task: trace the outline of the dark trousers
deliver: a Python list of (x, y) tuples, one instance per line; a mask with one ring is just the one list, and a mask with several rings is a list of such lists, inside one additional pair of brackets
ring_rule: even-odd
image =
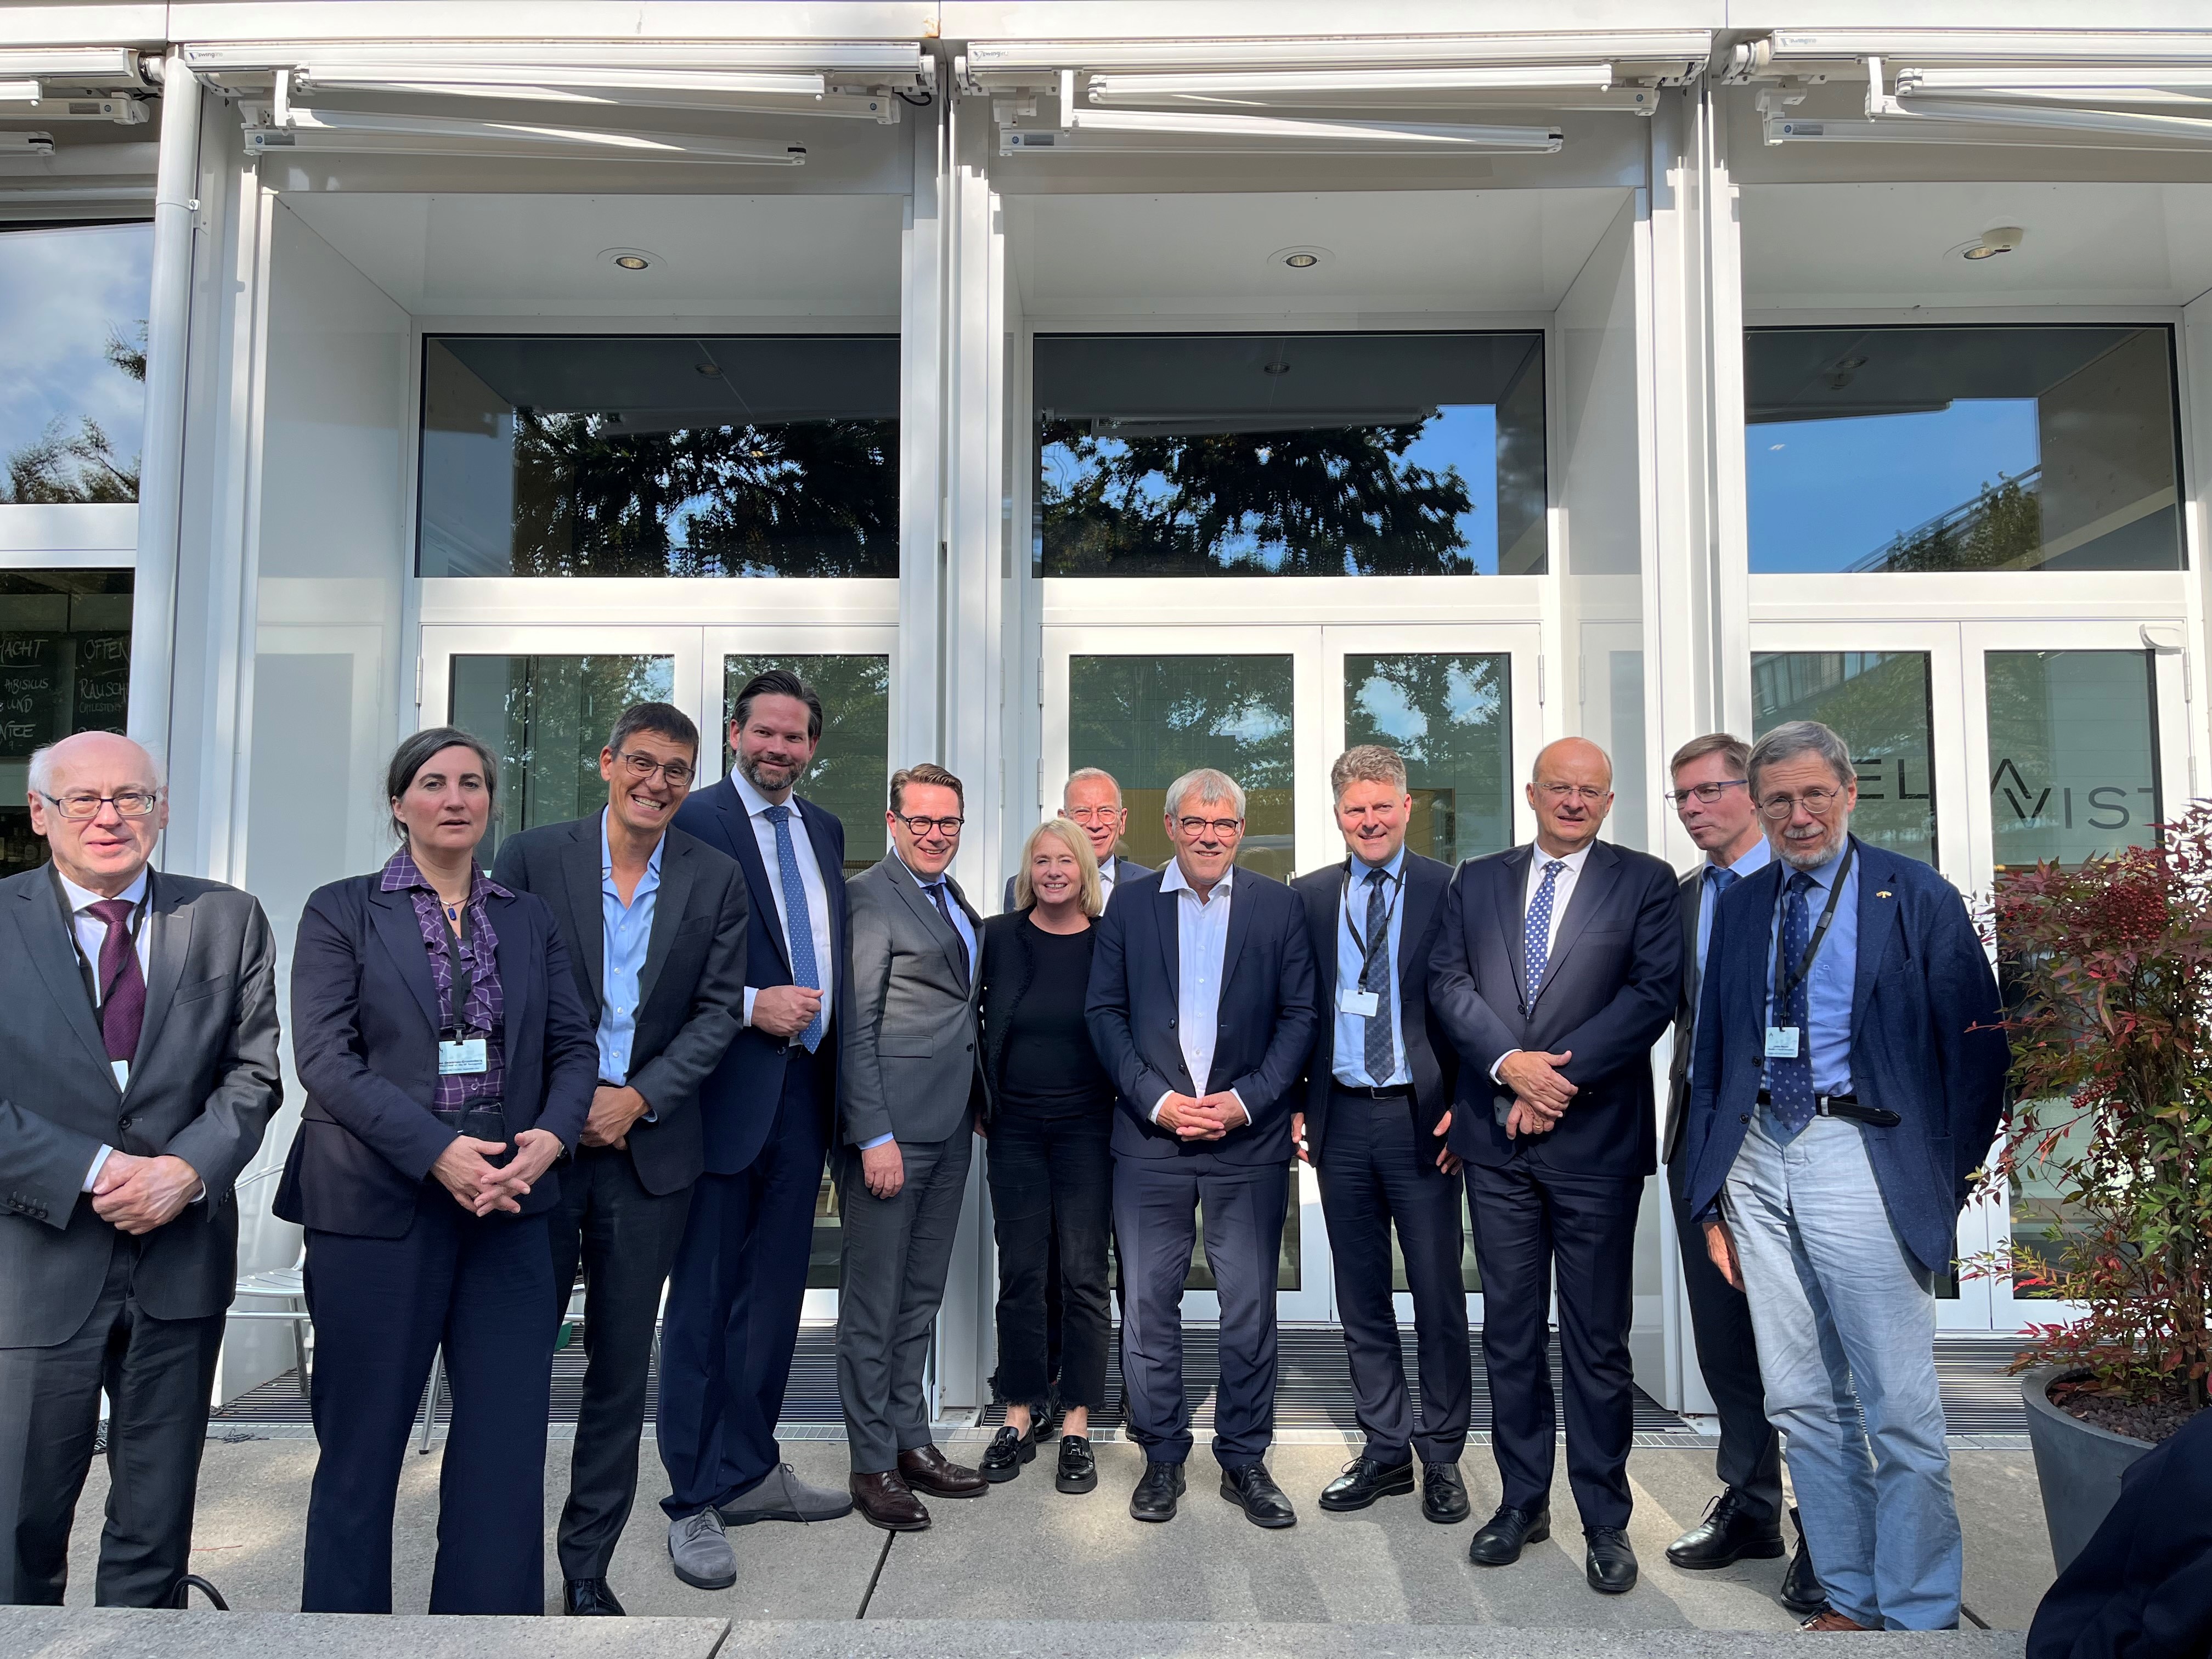
[(653, 1338), (661, 1297), (683, 1232), (692, 1192), (689, 1186), (665, 1195), (647, 1192), (627, 1149), (581, 1147), (561, 1175), (561, 1203), (550, 1218), (555, 1314), (564, 1315), (580, 1273), (586, 1291), (582, 1340), (587, 1360), (571, 1462), (569, 1493), (559, 1523), (558, 1553), (563, 1576), (569, 1579), (604, 1577), (634, 1502)]
[(1556, 1275), (1570, 1481), (1584, 1527), (1626, 1527), (1632, 1508), (1626, 1467), (1632, 1440), (1633, 1385), (1628, 1336), (1632, 1316), (1633, 1245), (1643, 1180), (1558, 1171), (1518, 1159), (1500, 1169), (1468, 1163), (1465, 1171), (1484, 1297), (1483, 1340), (1486, 1369), (1493, 1405), (1493, 1447), (1508, 1505), (1533, 1510), (1549, 1502), (1558, 1423), (1547, 1364), (1547, 1306)]
[(10, 1546), (0, 1558), (0, 1603), (60, 1606), (64, 1597), (70, 1530), (93, 1455), (101, 1391), (112, 1405), (106, 1451), (111, 1481), (96, 1583), (99, 1605), (140, 1607), (167, 1607), (188, 1565), (197, 1482), (224, 1322), (221, 1316), (173, 1321), (153, 1318), (137, 1307), (131, 1282), (140, 1249), (133, 1238), (118, 1235), (106, 1281), (91, 1313), (75, 1335), (52, 1346), (0, 1348), (0, 1527)]
[(1059, 1375), (1062, 1404), (1089, 1408), (1103, 1406), (1111, 1324), (1108, 1273), (1112, 1174), (1110, 1108), (1077, 1115), (1044, 1116), (1015, 1107), (1000, 1112), (988, 1143), (988, 1170), (999, 1261), (997, 1316), (1000, 1394), (1012, 1402), (1043, 1400), (1052, 1377), (1048, 1325), (1049, 1292), (1058, 1277), (1065, 1346)]
[(302, 1612), (391, 1613), (392, 1537), (397, 1485), (435, 1350), (441, 1346), (453, 1407), (440, 1477), (438, 1541), (428, 1609), (433, 1613), (540, 1614), (544, 1610), (544, 1486), (551, 1360), (556, 1330), (548, 1215), (471, 1217), (436, 1182), (425, 1182), (410, 1231), (396, 1240), (307, 1231), (306, 1297), (317, 1336), (310, 1404), (320, 1452), (310, 1495), (305, 1540)]
[(733, 1500), (775, 1472), (781, 1459), (775, 1433), (796, 1347), (825, 1154), (817, 1110), (823, 1063), (795, 1045), (790, 1052), (775, 1122), (759, 1155), (744, 1172), (702, 1175), (696, 1185), (672, 1273), (662, 1334), (657, 1430), (659, 1449), (672, 1487), (663, 1510), (674, 1519)]
[[(1471, 1366), (1466, 1297), (1462, 1273), (1461, 1183), (1436, 1167), (1416, 1135), (1408, 1102), (1333, 1091), (1318, 1177), (1334, 1266), (1336, 1298), (1367, 1457), (1395, 1466), (1416, 1449), (1423, 1463), (1455, 1463), (1465, 1446), (1471, 1407)], [(1414, 1309), (1421, 1398), (1420, 1430), (1415, 1431), (1393, 1299), (1391, 1230), (1395, 1224)]]
[(955, 1135), (939, 1142), (899, 1142), (905, 1176), (900, 1192), (887, 1200), (872, 1196), (865, 1186), (858, 1149), (843, 1150), (838, 1169), (842, 1231), (837, 1334), (837, 1376), (848, 1436), (852, 1470), (857, 1474), (884, 1473), (895, 1469), (898, 1453), (933, 1443), (924, 1376), (931, 1334), (942, 1298), (973, 1155), (973, 1136), (964, 1126)]
[(1277, 1352), (1276, 1282), (1287, 1199), (1287, 1171), (1284, 1167), (1229, 1165), (1204, 1158), (1115, 1158), (1112, 1206), (1123, 1287), (1122, 1365), (1130, 1431), (1151, 1462), (1186, 1462), (1193, 1445), (1190, 1405), (1184, 1392), (1182, 1302), (1202, 1208), (1205, 1245), (1219, 1303), (1219, 1371), (1212, 1451), (1224, 1469), (1259, 1463), (1272, 1443)]
[(1738, 1494), (1747, 1513), (1759, 1519), (1778, 1522), (1783, 1503), (1779, 1437), (1768, 1419), (1748, 1300), (1741, 1291), (1729, 1285), (1709, 1258), (1702, 1227), (1688, 1216), (1682, 1167), (1679, 1161), (1668, 1170), (1668, 1182), (1678, 1234), (1698, 1366), (1721, 1425), (1716, 1470), (1722, 1482)]

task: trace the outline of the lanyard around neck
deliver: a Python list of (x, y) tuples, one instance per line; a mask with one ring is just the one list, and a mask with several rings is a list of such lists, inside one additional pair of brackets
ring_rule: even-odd
[[(1808, 979), (1837, 910), (1855, 854), (1855, 846), (1847, 839), (1844, 854), (1830, 890), (1829, 897), (1795, 972), (1784, 978), (1786, 963), (1783, 940), (1784, 927), (1777, 925), (1773, 981), (1774, 1006), (1785, 1010), (1796, 991)], [(1786, 907), (1788, 882), (1784, 878), (1783, 902)]]
[[(1352, 884), (1348, 878), (1344, 890), (1341, 911), (1346, 933), (1361, 957), (1363, 982), (1369, 951), (1369, 942), (1362, 937), (1352, 918), (1350, 901)], [(1404, 888), (1403, 866), (1395, 877), (1384, 869), (1382, 873), (1390, 884), (1380, 937), (1387, 941), (1390, 927), (1403, 896)], [(1370, 884), (1375, 872), (1370, 870), (1367, 876)]]

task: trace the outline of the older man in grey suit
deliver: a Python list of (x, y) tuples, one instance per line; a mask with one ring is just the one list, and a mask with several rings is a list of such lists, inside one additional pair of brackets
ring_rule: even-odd
[(280, 1097), (272, 935), (258, 903), (236, 889), (148, 868), (167, 811), (154, 761), (141, 746), (112, 732), (72, 736), (33, 756), (28, 777), (32, 827), (49, 842), (51, 863), (0, 884), (0, 1602), (60, 1605), (65, 1589), (70, 1528), (94, 1450), (102, 1390), (111, 1401), (106, 1450), (111, 1477), (95, 1594), (101, 1605), (168, 1607), (188, 1567), (197, 1479), (224, 1321), (235, 1279), (236, 1177), (255, 1154)]
[(838, 1328), (838, 1378), (851, 1450), (851, 1492), (864, 1517), (888, 1531), (922, 1530), (931, 1519), (914, 1489), (947, 1498), (979, 1496), (989, 1489), (977, 1471), (949, 1462), (933, 1443), (922, 1382), (929, 1335), (943, 1293), (972, 1153), (973, 1117), (981, 1087), (975, 1009), (981, 922), (947, 872), (957, 848), (965, 803), (961, 781), (941, 767), (926, 764), (900, 770), (891, 778), (887, 819), (893, 852), (847, 883), (854, 941), (840, 1059), (838, 1175), (843, 1236)]

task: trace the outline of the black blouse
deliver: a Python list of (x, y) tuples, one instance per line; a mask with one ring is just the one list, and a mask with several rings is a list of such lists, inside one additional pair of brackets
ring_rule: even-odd
[(1083, 1015), (1097, 928), (1069, 935), (1051, 934), (1035, 926), (1024, 912), (991, 918), (987, 923), (987, 978), (981, 993), (986, 1060), (994, 1111), (1013, 1110), (1054, 1115), (1111, 1108), (1112, 1085), (1095, 1054)]

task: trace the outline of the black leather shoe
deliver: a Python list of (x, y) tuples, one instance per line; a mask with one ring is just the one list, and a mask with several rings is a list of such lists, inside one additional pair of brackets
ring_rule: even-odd
[(605, 1578), (564, 1579), (564, 1613), (570, 1616), (625, 1616), (625, 1610), (611, 1591)]
[(1827, 1606), (1825, 1590), (1812, 1562), (1797, 1510), (1794, 1506), (1790, 1512), (1798, 1539), (1781, 1586), (1780, 1599), (1791, 1612), (1802, 1615), (1814, 1615)]
[(1235, 1469), (1223, 1468), (1220, 1495), (1242, 1508), (1249, 1519), (1255, 1525), (1273, 1529), (1294, 1526), (1297, 1517), (1293, 1507), (1263, 1464), (1255, 1463)]
[(1322, 1509), (1334, 1512), (1364, 1510), (1383, 1496), (1412, 1493), (1416, 1481), (1412, 1461), (1388, 1464), (1362, 1455), (1345, 1465), (1341, 1474), (1326, 1486), (1317, 1499)]
[(1062, 1437), (1054, 1484), (1058, 1492), (1072, 1495), (1086, 1493), (1095, 1490), (1098, 1480), (1096, 1460), (1087, 1436), (1069, 1435)]
[(1452, 1525), (1466, 1520), (1471, 1513), (1470, 1501), (1457, 1464), (1435, 1463), (1424, 1465), (1422, 1508), (1425, 1518), (1437, 1524)]
[(1666, 1558), (1674, 1567), (1692, 1571), (1723, 1569), (1741, 1559), (1773, 1559), (1784, 1553), (1778, 1520), (1756, 1518), (1747, 1510), (1736, 1490), (1729, 1487), (1710, 1503), (1704, 1520), (1668, 1547)]
[(1476, 1565), (1501, 1566), (1516, 1562), (1527, 1544), (1544, 1541), (1550, 1536), (1550, 1518), (1547, 1505), (1531, 1511), (1503, 1504), (1475, 1534), (1470, 1545), (1469, 1558)]
[(1050, 1386), (1044, 1399), (1031, 1404), (1032, 1431), (1035, 1440), (1041, 1444), (1052, 1439), (1057, 1431), (1064, 1410), (1057, 1385)]
[(1133, 1518), (1145, 1522), (1164, 1522), (1172, 1519), (1176, 1510), (1177, 1500), (1186, 1489), (1183, 1465), (1148, 1461), (1144, 1473), (1133, 1494), (1129, 1509)]
[(1033, 1435), (1006, 1426), (1000, 1429), (981, 1459), (977, 1469), (985, 1480), (994, 1484), (1011, 1481), (1018, 1476), (1022, 1466), (1035, 1460), (1037, 1447)]
[(1634, 1587), (1639, 1576), (1638, 1564), (1625, 1528), (1613, 1527), (1586, 1528), (1586, 1577), (1592, 1589), (1604, 1595), (1623, 1595)]

